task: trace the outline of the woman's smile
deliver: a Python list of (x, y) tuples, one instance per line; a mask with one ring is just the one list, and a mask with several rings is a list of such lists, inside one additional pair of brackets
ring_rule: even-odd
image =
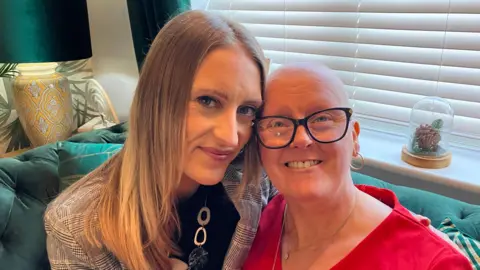
[(302, 161), (292, 161), (285, 163), (285, 166), (291, 169), (302, 170), (310, 168), (321, 164), (323, 162), (320, 160), (306, 160)]

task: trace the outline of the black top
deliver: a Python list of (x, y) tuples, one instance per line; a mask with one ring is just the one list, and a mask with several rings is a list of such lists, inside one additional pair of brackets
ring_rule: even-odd
[[(221, 269), (235, 229), (240, 217), (232, 202), (227, 195), (222, 183), (212, 186), (200, 186), (194, 195), (187, 200), (179, 203), (178, 207), (178, 211), (181, 224), (181, 237), (177, 243), (183, 253), (178, 259), (188, 264), (188, 258), (190, 253), (197, 247), (194, 243), (194, 237), (197, 230), (200, 226), (197, 220), (197, 216), (201, 208), (206, 205), (210, 210), (211, 215), (209, 223), (205, 227), (207, 234), (207, 240), (203, 247), (208, 253), (208, 262), (206, 266), (200, 269), (211, 270)], [(199, 241), (203, 241), (203, 236), (199, 232)]]

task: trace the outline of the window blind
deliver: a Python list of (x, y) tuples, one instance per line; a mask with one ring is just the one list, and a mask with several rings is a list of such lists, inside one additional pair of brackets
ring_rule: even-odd
[(480, 1), (474, 0), (210, 0), (206, 6), (207, 10), (220, 13), (243, 24), (256, 35), (265, 52), (266, 57), (271, 58), (272, 68), (291, 62), (319, 62), (335, 70), (345, 84), (357, 117), (363, 126), (386, 131), (406, 133), (412, 106), (422, 98), (428, 96), (438, 96), (446, 99), (451, 105), (455, 113), (452, 141), (476, 146), (480, 146)]

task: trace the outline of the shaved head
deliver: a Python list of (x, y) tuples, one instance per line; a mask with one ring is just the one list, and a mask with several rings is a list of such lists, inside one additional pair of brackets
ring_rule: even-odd
[(313, 87), (319, 91), (323, 91), (327, 95), (331, 95), (335, 96), (339, 103), (338, 106), (349, 106), (348, 95), (344, 89), (344, 84), (336, 74), (330, 69), (324, 65), (311, 63), (297, 63), (293, 64), (286, 64), (271, 73), (267, 80), (266, 93), (266, 103), (269, 95), (268, 91), (271, 94), (276, 94), (275, 92), (288, 89), (302, 93), (301, 88), (311, 88)]

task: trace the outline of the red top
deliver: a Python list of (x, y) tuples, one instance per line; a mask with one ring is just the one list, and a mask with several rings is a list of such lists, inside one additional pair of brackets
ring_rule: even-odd
[[(428, 269), (435, 270), (457, 270), (472, 269), (468, 260), (461, 254), (433, 232), (426, 226), (417, 221), (406, 208), (401, 205), (393, 192), (389, 190), (376, 188), (371, 186), (357, 185), (358, 189), (376, 198), (392, 208), (391, 214), (361, 242), (345, 257), (332, 268), (332, 270), (378, 270), (382, 269), (399, 270), (424, 270)], [(277, 195), (263, 210), (256, 236), (248, 257), (243, 267), (244, 270), (261, 270), (272, 269), (273, 264), (283, 223), (283, 215), (286, 203), (282, 195)], [(282, 270), (281, 253), (281, 246), (278, 250), (275, 270)]]

